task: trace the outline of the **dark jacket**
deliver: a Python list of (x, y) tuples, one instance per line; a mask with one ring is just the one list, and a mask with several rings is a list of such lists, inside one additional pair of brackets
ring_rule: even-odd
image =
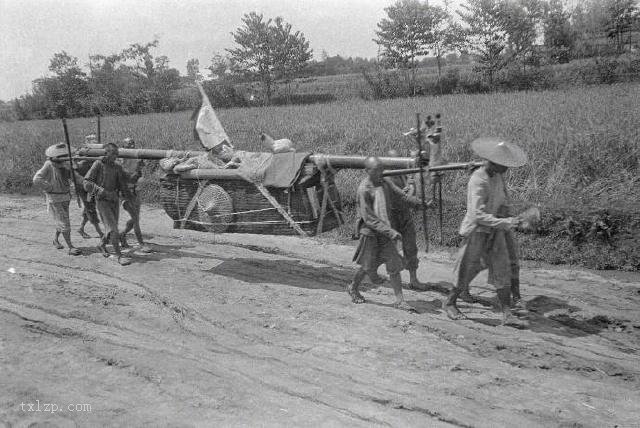
[(128, 187), (128, 178), (121, 165), (116, 163), (106, 162), (104, 158), (94, 162), (90, 169), (85, 176), (83, 184), (85, 189), (94, 199), (101, 200), (118, 200), (118, 196), (121, 195), (126, 199), (131, 199), (131, 194)]

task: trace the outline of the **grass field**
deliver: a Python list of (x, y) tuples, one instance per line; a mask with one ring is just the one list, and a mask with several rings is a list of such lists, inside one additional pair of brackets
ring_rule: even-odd
[[(402, 133), (414, 125), (416, 111), (425, 114), (441, 112), (445, 129), (444, 146), (445, 158), (451, 161), (465, 161), (473, 159), (468, 144), (478, 136), (499, 136), (520, 144), (529, 154), (530, 164), (511, 172), (508, 179), (514, 197), (525, 203), (537, 203), (552, 210), (568, 207), (587, 210), (615, 208), (631, 214), (639, 212), (640, 182), (638, 171), (640, 155), (640, 84), (620, 84), (559, 91), (473, 95), (458, 95), (377, 101), (354, 100), (304, 106), (260, 107), (219, 111), (219, 118), (239, 149), (260, 150), (259, 133), (265, 132), (277, 138), (290, 138), (302, 150), (338, 154), (382, 154), (393, 147), (405, 153), (414, 146), (412, 142), (403, 138)], [(28, 191), (32, 175), (44, 160), (44, 148), (64, 138), (60, 121), (0, 123), (0, 186), (6, 191)], [(182, 113), (102, 118), (103, 139), (118, 141), (127, 136), (134, 137), (142, 148), (195, 148), (188, 119), (191, 113)], [(465, 196), (466, 172), (447, 174), (445, 182), (445, 196), (447, 212), (447, 240), (452, 243)], [(347, 206), (352, 206), (359, 172), (340, 172), (338, 183)], [(69, 122), (72, 144), (79, 144), (85, 134), (95, 132), (95, 122), (89, 119), (74, 119)]]

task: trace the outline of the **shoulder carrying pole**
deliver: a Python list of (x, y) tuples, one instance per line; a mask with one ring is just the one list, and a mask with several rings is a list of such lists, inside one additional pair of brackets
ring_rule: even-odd
[(81, 205), (80, 198), (78, 194), (78, 184), (76, 183), (75, 174), (70, 143), (70, 140), (66, 120), (63, 116), (62, 121), (63, 127), (67, 152), (69, 158), (68, 160), (70, 168), (70, 173), (76, 194), (76, 200), (79, 208)]
[(424, 184), (424, 169), (422, 161), (422, 153), (423, 149), (422, 144), (422, 136), (420, 115), (418, 112), (416, 115), (417, 126), (416, 127), (416, 138), (418, 149), (418, 157), (417, 161), (419, 165), (420, 184), (422, 212), (422, 220), (424, 233), (425, 243), (425, 252), (428, 252), (429, 248), (429, 244), (428, 225), (426, 200)]

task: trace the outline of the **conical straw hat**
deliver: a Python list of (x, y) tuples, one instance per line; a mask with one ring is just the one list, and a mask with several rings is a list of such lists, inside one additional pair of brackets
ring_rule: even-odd
[(490, 137), (486, 138), (478, 138), (471, 143), (471, 148), (477, 155), (494, 163), (507, 167), (520, 167), (526, 164), (528, 160), (526, 153), (518, 146), (510, 142), (497, 138)]
[(59, 143), (48, 147), (45, 152), (45, 156), (49, 158), (55, 158), (68, 155), (68, 154), (65, 143)]

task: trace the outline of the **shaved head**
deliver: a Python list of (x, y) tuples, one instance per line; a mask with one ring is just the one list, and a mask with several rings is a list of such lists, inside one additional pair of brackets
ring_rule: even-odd
[(364, 163), (365, 169), (372, 183), (377, 186), (381, 184), (383, 176), (382, 175), (384, 168), (384, 166), (378, 157), (367, 157)]
[(394, 149), (392, 149), (388, 151), (387, 154), (389, 157), (400, 157), (400, 155), (398, 151)]

